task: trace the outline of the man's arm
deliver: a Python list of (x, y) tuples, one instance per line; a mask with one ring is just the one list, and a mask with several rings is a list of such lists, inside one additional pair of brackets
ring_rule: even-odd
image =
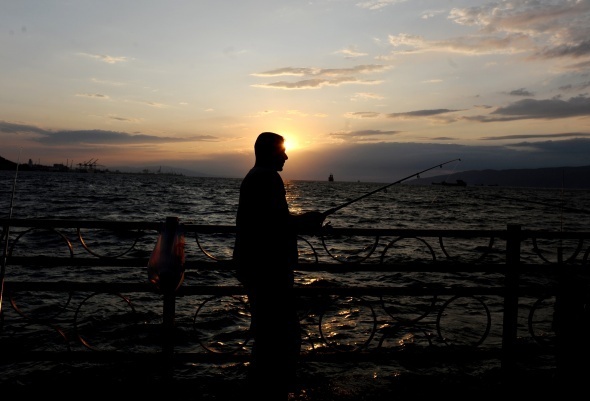
[(316, 235), (321, 230), (322, 226), (325, 216), (323, 213), (316, 211), (312, 211), (301, 214), (291, 215), (292, 221), (298, 233), (312, 235)]

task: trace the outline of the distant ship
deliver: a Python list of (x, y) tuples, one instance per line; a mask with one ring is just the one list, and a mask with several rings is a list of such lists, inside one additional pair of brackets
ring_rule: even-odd
[(330, 174), (328, 180), (329, 182), (333, 182), (334, 180), (333, 174)]
[(432, 182), (433, 185), (454, 186), (463, 186), (461, 187), (467, 186), (467, 183), (465, 181), (458, 179), (455, 183), (443, 181), (441, 182)]

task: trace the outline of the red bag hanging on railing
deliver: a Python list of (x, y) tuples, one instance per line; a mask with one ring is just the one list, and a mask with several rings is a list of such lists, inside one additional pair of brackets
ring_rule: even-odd
[(177, 217), (167, 217), (162, 229), (161, 229), (155, 246), (148, 261), (148, 277), (150, 282), (154, 284), (162, 291), (174, 291), (179, 288), (184, 279), (184, 268), (185, 256), (184, 252), (185, 242), (185, 235), (183, 227), (180, 225)]

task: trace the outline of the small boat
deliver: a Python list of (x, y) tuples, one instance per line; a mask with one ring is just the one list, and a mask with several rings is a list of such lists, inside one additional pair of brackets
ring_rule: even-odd
[(452, 186), (459, 186), (463, 187), (468, 185), (467, 184), (465, 181), (459, 179), (454, 182), (455, 183), (443, 181), (441, 182), (432, 182), (433, 185)]
[(334, 180), (333, 174), (330, 174), (328, 180), (329, 182), (333, 182)]

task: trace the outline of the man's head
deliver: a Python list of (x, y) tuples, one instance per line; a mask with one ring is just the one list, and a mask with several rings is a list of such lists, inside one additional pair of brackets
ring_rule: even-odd
[(282, 136), (272, 132), (264, 132), (259, 135), (254, 145), (256, 160), (255, 165), (261, 167), (271, 167), (278, 171), (282, 171), (285, 162), (288, 158), (284, 146), (284, 139)]

